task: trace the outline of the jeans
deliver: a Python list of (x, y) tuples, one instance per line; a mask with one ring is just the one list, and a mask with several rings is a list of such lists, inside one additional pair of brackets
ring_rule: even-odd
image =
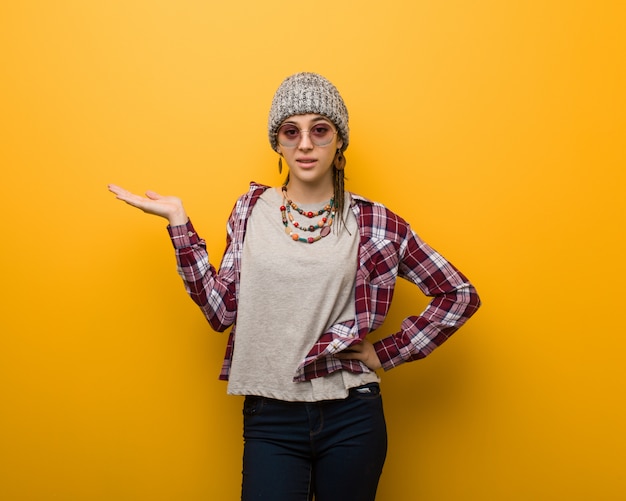
[(346, 399), (315, 402), (289, 402), (247, 395), (244, 402), (244, 443), (242, 500), (299, 501), (374, 501), (387, 450), (387, 436), (379, 385), (372, 383), (351, 389)]

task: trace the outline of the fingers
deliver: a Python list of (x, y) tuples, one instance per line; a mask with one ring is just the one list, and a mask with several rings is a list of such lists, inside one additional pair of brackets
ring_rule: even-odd
[(382, 367), (373, 345), (369, 341), (365, 340), (360, 343), (352, 345), (347, 349), (334, 355), (338, 358), (346, 360), (348, 359), (357, 360), (363, 362), (366, 366), (372, 370), (376, 370)]
[(110, 184), (106, 187), (108, 187), (108, 190), (117, 195), (125, 191), (124, 189), (114, 184)]
[(109, 190), (116, 195), (116, 198), (134, 207), (145, 211), (145, 202), (149, 201), (149, 199), (140, 196), (132, 193), (114, 184), (107, 185)]
[(134, 197), (137, 198), (141, 198), (126, 190), (118, 186), (113, 184), (109, 184), (108, 189), (118, 197), (116, 198), (126, 201)]
[(157, 200), (162, 197), (155, 192), (151, 191), (146, 192), (147, 198), (135, 194), (118, 186), (113, 184), (108, 184), (108, 190), (115, 194), (117, 198), (130, 204), (137, 207), (143, 205), (143, 202), (147, 201), (148, 199), (153, 200)]
[(351, 345), (348, 349), (344, 350), (343, 353), (363, 353), (367, 350), (368, 346), (367, 347), (368, 341), (363, 341), (356, 344)]
[[(129, 202), (131, 201), (136, 202), (140, 202), (145, 199), (145, 198), (130, 192), (114, 184), (109, 184), (108, 189), (113, 193), (120, 199)], [(146, 193), (146, 197), (151, 200), (159, 200), (165, 197), (149, 189)]]
[(352, 345), (348, 348), (334, 355), (338, 358), (345, 359), (355, 359), (362, 360), (365, 358), (364, 347), (362, 343)]

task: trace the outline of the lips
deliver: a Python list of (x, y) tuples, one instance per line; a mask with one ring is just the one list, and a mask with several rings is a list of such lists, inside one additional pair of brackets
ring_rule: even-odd
[(310, 158), (298, 158), (300, 159), (296, 159), (297, 164), (301, 166), (302, 167), (309, 167), (314, 165), (317, 161), (316, 159)]

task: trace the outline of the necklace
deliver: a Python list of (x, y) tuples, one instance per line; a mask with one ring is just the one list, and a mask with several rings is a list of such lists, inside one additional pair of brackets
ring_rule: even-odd
[[(286, 184), (282, 188), (284, 200), (284, 204), (280, 206), (280, 210), (283, 224), (285, 227), (285, 233), (290, 236), (292, 240), (311, 244), (321, 239), (329, 234), (334, 220), (335, 215), (334, 198), (330, 199), (329, 203), (325, 204), (323, 208), (316, 211), (305, 211), (296, 205), (292, 200), (288, 198)], [(295, 220), (291, 211), (292, 209), (302, 215), (309, 219), (320, 216), (322, 216), (316, 224), (302, 225)], [(318, 235), (307, 237), (302, 237), (289, 227), (290, 222), (295, 229), (305, 232), (313, 232), (319, 229), (320, 231)]]

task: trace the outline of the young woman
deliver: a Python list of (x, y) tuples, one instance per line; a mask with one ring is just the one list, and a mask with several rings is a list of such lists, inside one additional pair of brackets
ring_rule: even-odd
[[(298, 73), (284, 80), (274, 96), (269, 115), (269, 142), (279, 156), (279, 171), (285, 163), (289, 171), (284, 186), (270, 187), (251, 183), (249, 191), (238, 199), (227, 224), (228, 242), (218, 271), (210, 264), (204, 241), (198, 236), (179, 199), (148, 192), (144, 198), (113, 185), (108, 187), (121, 200), (144, 211), (167, 219), (180, 273), (191, 298), (199, 305), (213, 329), (221, 332), (232, 325), (220, 378), (228, 381), (228, 394), (244, 395), (244, 444), (242, 500), (301, 501), (373, 501), (386, 454), (387, 440), (377, 369), (389, 370), (405, 362), (423, 358), (450, 337), (480, 306), (475, 289), (457, 269), (421, 240), (404, 220), (383, 206), (344, 190), (345, 151), (349, 143), (348, 113), (339, 92), (328, 80), (314, 73)], [(381, 325), (388, 311), (398, 275), (416, 284), (431, 300), (423, 312), (404, 320), (398, 331), (372, 344), (366, 336)]]

